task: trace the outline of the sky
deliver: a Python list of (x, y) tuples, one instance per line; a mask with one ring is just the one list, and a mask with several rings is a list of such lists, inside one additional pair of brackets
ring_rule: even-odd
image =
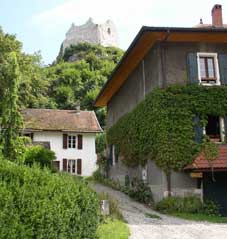
[(55, 59), (59, 52), (60, 46), (65, 37), (65, 34), (73, 22), (77, 25), (84, 24), (91, 16), (95, 23), (103, 23), (110, 18), (115, 23), (118, 34), (118, 44), (120, 48), (126, 50), (140, 29), (143, 25), (152, 26), (163, 26), (190, 27), (199, 23), (199, 19), (202, 18), (204, 23), (211, 23), (211, 10), (214, 4), (222, 4), (223, 14), (223, 21), (227, 24), (227, 0), (221, 0), (218, 1), (212, 0), (122, 0), (0, 0), (0, 25), (5, 32), (16, 35), (19, 40), (23, 43), (23, 51), (27, 53), (32, 53), (40, 51), (45, 64), (51, 64)]

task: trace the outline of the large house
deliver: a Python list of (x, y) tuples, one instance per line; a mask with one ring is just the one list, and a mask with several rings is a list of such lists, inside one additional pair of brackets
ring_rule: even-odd
[[(222, 5), (215, 5), (212, 10), (212, 24), (203, 24), (202, 19), (196, 27), (188, 28), (162, 27), (151, 27), (143, 26), (131, 44), (123, 57), (102, 89), (96, 100), (96, 106), (107, 106), (107, 127), (109, 128), (115, 124), (122, 116), (131, 111), (144, 99), (147, 94), (157, 87), (164, 88), (170, 85), (177, 84), (183, 85), (190, 83), (199, 84), (209, 86), (227, 84), (227, 29), (222, 20)], [(222, 206), (223, 212), (227, 213), (227, 145), (219, 145), (219, 156), (213, 165), (213, 169), (216, 173), (215, 181), (211, 181), (210, 166), (205, 159), (198, 158), (193, 165), (188, 166), (186, 171), (172, 174), (171, 178), (172, 190), (172, 195), (181, 195), (196, 194), (200, 196), (204, 199), (208, 198), (218, 202)], [(152, 189), (155, 201), (158, 201), (167, 195), (167, 185), (166, 178), (163, 171), (155, 165), (154, 161), (149, 160), (145, 167), (130, 168), (123, 165), (121, 161), (116, 157), (114, 144), (109, 149), (112, 162), (110, 169), (110, 177), (123, 183), (126, 175), (146, 180)], [(202, 133), (209, 135), (212, 140), (222, 142), (225, 140), (225, 120), (220, 117), (211, 117), (208, 118), (208, 123), (206, 129), (202, 130)]]
[(31, 137), (33, 144), (40, 144), (50, 149), (55, 152), (56, 159), (53, 163), (56, 168), (61, 171), (66, 171), (74, 175), (91, 176), (96, 169), (96, 164), (97, 158), (95, 146), (95, 140), (96, 134), (102, 132), (102, 130), (95, 115), (94, 111), (68, 110), (42, 109), (27, 109), (23, 111), (24, 125), (25, 123), (24, 135)]

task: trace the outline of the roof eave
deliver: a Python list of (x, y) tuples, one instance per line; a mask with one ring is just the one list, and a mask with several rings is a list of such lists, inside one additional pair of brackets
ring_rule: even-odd
[[(104, 85), (96, 98), (94, 105), (98, 107), (106, 106), (108, 102), (107, 100), (103, 101), (101, 100), (107, 87), (114, 77), (121, 67), (124, 62), (138, 42), (144, 34), (146, 32), (160, 33), (162, 32), (168, 34), (168, 35), (175, 32), (176, 33), (212, 33), (210, 34), (219, 33), (227, 33), (227, 29), (225, 28), (187, 28), (167, 27), (153, 27), (143, 26), (129, 47), (125, 53), (122, 58), (113, 71), (111, 75)], [(166, 36), (164, 36), (162, 40), (164, 40)], [(110, 100), (112, 97), (111, 95)]]

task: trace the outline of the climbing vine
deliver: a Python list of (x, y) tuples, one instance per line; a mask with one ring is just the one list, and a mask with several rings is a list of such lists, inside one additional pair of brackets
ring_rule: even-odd
[[(219, 116), (225, 117), (227, 114), (227, 86), (216, 86), (208, 87), (196, 85), (188, 85), (184, 86), (172, 86), (165, 89), (155, 89), (131, 112), (125, 115), (113, 126), (108, 130), (107, 135), (108, 144), (114, 144), (119, 152), (123, 157), (121, 157), (126, 165), (131, 166), (144, 165), (148, 159), (154, 160), (158, 166), (162, 168), (168, 176), (172, 170), (178, 171), (188, 164), (192, 163), (194, 157), (203, 149), (206, 151), (206, 155), (211, 155), (212, 160), (216, 154), (216, 150), (212, 142), (206, 145), (202, 144), (202, 137), (198, 133), (206, 123), (208, 115)], [(209, 147), (213, 151), (209, 154)]]

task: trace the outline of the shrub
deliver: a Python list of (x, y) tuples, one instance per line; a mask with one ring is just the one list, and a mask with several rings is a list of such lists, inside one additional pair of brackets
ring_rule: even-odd
[(219, 215), (219, 209), (220, 209), (219, 205), (218, 205), (212, 201), (208, 200), (204, 202), (203, 206), (203, 210), (204, 214), (208, 215), (213, 216)]
[(54, 152), (41, 146), (30, 146), (32, 147), (28, 147), (25, 153), (25, 164), (30, 166), (34, 164), (34, 163), (38, 163), (42, 168), (45, 167), (49, 167), (50, 169), (52, 161), (56, 158)]
[(141, 181), (135, 184), (131, 187), (128, 187), (128, 192), (126, 189), (126, 193), (132, 198), (139, 202), (144, 203), (148, 205), (152, 205), (153, 203), (153, 195), (151, 190), (149, 186)]
[(149, 205), (153, 204), (153, 195), (151, 190), (149, 186), (141, 181), (139, 182), (135, 181), (133, 185), (131, 186), (123, 186), (118, 182), (112, 180), (108, 178), (103, 177), (103, 176), (98, 169), (97, 171), (93, 173), (93, 176), (94, 180), (102, 184), (112, 188), (116, 190), (121, 191), (128, 195), (130, 197), (134, 199), (139, 202)]
[(0, 160), (0, 238), (5, 239), (40, 238), (51, 239), (56, 238), (91, 239), (95, 238), (95, 233), (99, 219), (98, 212), (99, 208), (98, 201), (96, 194), (84, 184), (82, 180), (77, 180), (66, 174), (53, 174), (47, 169), (40, 170), (37, 166), (28, 167), (24, 165), (17, 165), (11, 162), (4, 160)]
[(179, 197), (171, 197), (163, 199), (159, 202), (156, 205), (156, 209), (159, 211), (166, 213), (174, 213), (178, 212), (185, 213), (200, 213), (210, 215), (217, 215), (218, 213), (218, 208), (216, 204), (212, 202), (206, 202), (202, 203), (200, 199), (194, 196), (190, 196), (188, 197), (183, 197), (185, 198)]

